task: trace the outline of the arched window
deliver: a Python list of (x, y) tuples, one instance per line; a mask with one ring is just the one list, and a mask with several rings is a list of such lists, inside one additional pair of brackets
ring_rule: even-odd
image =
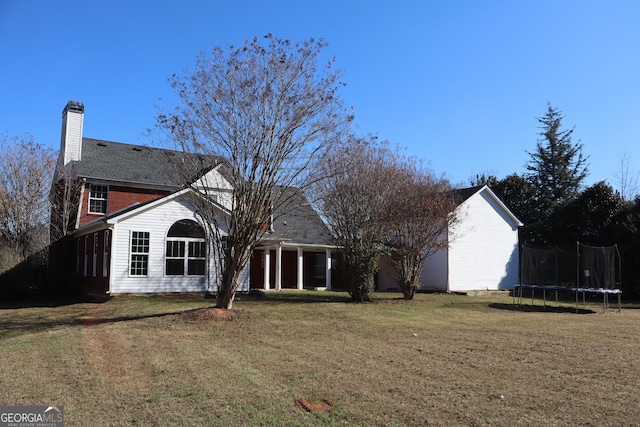
[(170, 228), (167, 234), (166, 247), (166, 264), (165, 271), (166, 275), (189, 276), (200, 276), (205, 275), (206, 269), (206, 256), (207, 248), (204, 229), (194, 221), (190, 220), (180, 220), (173, 224)]

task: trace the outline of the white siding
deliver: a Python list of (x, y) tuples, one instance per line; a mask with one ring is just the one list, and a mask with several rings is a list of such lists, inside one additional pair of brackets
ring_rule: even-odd
[(217, 197), (217, 202), (228, 210), (232, 210), (232, 201), (233, 189), (230, 183), (218, 172), (217, 167), (206, 174), (196, 182), (196, 186), (204, 192), (210, 194), (215, 194)]
[[(209, 262), (210, 268), (207, 276), (168, 276), (164, 275), (165, 267), (165, 246), (167, 231), (177, 220), (188, 219), (200, 222), (186, 196), (171, 199), (147, 209), (126, 217), (114, 225), (112, 252), (111, 293), (152, 293), (175, 292), (201, 292), (209, 290), (215, 290), (215, 275), (213, 258)], [(129, 275), (130, 251), (130, 236), (133, 231), (144, 232), (149, 232), (149, 252), (148, 275), (144, 277), (137, 277)], [(248, 289), (248, 275), (244, 275), (241, 290)]]
[(511, 289), (518, 281), (518, 238), (517, 225), (494, 199), (485, 190), (475, 194), (465, 201), (458, 209), (463, 209), (463, 219), (452, 233), (449, 254), (449, 291), (454, 292), (461, 291)]
[(435, 291), (447, 291), (447, 282), (449, 269), (448, 266), (448, 249), (443, 249), (430, 256), (425, 263), (421, 278), (420, 276), (421, 289)]

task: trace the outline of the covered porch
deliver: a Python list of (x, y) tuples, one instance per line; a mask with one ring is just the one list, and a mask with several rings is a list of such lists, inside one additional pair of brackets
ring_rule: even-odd
[(332, 271), (335, 267), (334, 256), (335, 247), (327, 245), (305, 244), (298, 244), (282, 241), (263, 245), (254, 250), (250, 270), (250, 289), (272, 290), (293, 289), (302, 290), (307, 289), (332, 289)]

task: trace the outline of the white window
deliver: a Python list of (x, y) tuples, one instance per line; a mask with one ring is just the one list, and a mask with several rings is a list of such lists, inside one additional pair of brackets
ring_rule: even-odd
[(108, 187), (104, 185), (100, 185), (90, 184), (89, 203), (89, 213), (94, 214), (107, 214), (107, 205)]
[(103, 260), (102, 264), (103, 268), (103, 277), (107, 277), (108, 273), (108, 265), (109, 243), (110, 245), (109, 239), (110, 231), (105, 229), (104, 233), (103, 250)]
[(147, 276), (148, 272), (149, 242), (150, 235), (149, 232), (145, 232), (133, 231), (131, 234), (130, 276)]
[(97, 264), (98, 244), (98, 233), (94, 233), (93, 238), (93, 247), (92, 268), (92, 276), (96, 278)]
[(204, 229), (194, 221), (188, 220), (180, 220), (172, 225), (167, 234), (165, 258), (165, 274), (182, 276), (186, 275), (193, 276), (200, 276), (205, 275), (206, 269), (206, 256), (207, 250)]
[(320, 253), (316, 253), (315, 256), (315, 278), (318, 279), (322, 278), (326, 278), (326, 254)]

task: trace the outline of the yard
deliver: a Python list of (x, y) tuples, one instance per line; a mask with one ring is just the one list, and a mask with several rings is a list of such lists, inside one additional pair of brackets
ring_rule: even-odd
[[(472, 297), (451, 295), (419, 294), (413, 302), (398, 300), (399, 294), (377, 293), (373, 304), (352, 304), (339, 292), (292, 292), (269, 293), (261, 300), (239, 295), (233, 317), (208, 316), (212, 301), (193, 296), (116, 298), (104, 303), (72, 302), (48, 306), (2, 306), (0, 314), (0, 405), (64, 405), (66, 426), (255, 425), (379, 425), (568, 426), (637, 425), (640, 419), (640, 308), (636, 305), (623, 305), (622, 313), (612, 310), (604, 314), (597, 300), (576, 314), (572, 303), (559, 307), (513, 307), (511, 297)], [(310, 412), (303, 408), (315, 405), (324, 407)]]

